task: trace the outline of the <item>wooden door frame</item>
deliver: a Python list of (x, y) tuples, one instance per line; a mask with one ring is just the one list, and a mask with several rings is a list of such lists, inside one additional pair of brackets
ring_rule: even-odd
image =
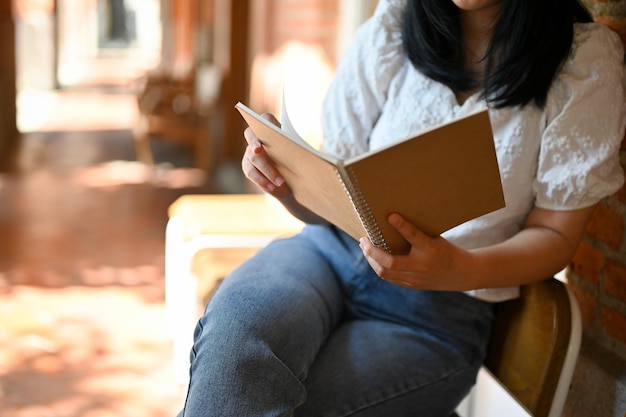
[(214, 61), (222, 73), (222, 82), (220, 98), (215, 113), (212, 135), (215, 139), (214, 147), (217, 155), (217, 164), (234, 162), (240, 159), (245, 148), (245, 142), (243, 138), (243, 132), (245, 124), (239, 114), (235, 111), (234, 106), (238, 101), (246, 101), (249, 93), (250, 64), (249, 60), (251, 0), (221, 0), (215, 2)]
[(17, 96), (16, 85), (15, 29), (14, 21), (12, 0), (0, 0), (0, 91), (3, 91), (0, 95), (0, 172), (5, 172), (14, 170), (16, 166), (16, 157), (20, 142), (20, 137), (17, 127), (17, 117), (16, 100)]

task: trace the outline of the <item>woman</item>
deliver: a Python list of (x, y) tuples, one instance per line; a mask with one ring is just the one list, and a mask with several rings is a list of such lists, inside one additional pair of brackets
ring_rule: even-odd
[(448, 416), (471, 387), (485, 355), (493, 314), (492, 303), (517, 297), (519, 285), (541, 280), (561, 270), (570, 261), (596, 203), (619, 188), (624, 180), (617, 153), (624, 133), (623, 51), (617, 36), (600, 24), (592, 23), (587, 11), (574, 0), (381, 0), (374, 16), (362, 26), (337, 71), (324, 104), (324, 149), (341, 157), (352, 156), (489, 105), (507, 207), (461, 225), (436, 238), (429, 237), (395, 213), (387, 219), (413, 246), (407, 256), (394, 256), (373, 246), (365, 237), (357, 242), (297, 204), (252, 131), (244, 132), (248, 145), (241, 165), (246, 176), (309, 224), (298, 236), (273, 243), (232, 273), (214, 295), (197, 327), (192, 355), (191, 380), (183, 416)]

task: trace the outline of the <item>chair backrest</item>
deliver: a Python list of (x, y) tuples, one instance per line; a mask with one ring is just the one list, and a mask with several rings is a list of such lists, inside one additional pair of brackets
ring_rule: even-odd
[(501, 303), (497, 306), (496, 319), (489, 350), (485, 366), (502, 385), (535, 417), (555, 417), (561, 415), (573, 373), (579, 350), (582, 330), (579, 306), (567, 287), (562, 282), (553, 278), (521, 287), (521, 296), (517, 299)]

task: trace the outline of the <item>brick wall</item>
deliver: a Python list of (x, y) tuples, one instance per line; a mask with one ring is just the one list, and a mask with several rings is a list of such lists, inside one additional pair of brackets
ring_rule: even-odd
[[(584, 238), (567, 273), (567, 277), (581, 305), (585, 334), (605, 347), (626, 359), (626, 237), (625, 233), (626, 213), (626, 187), (623, 187), (617, 194), (603, 201), (594, 214), (589, 224)], [(605, 23), (619, 33), (626, 45), (626, 0), (612, 1), (596, 1), (588, 0), (586, 3), (594, 15), (596, 20)], [(621, 159), (623, 168), (626, 165), (626, 138), (622, 143)]]
[(269, 50), (276, 51), (289, 41), (298, 41), (321, 46), (329, 57), (336, 57), (336, 43), (338, 8), (338, 0), (274, 0), (270, 2), (274, 12), (270, 17), (273, 21), (271, 34), (267, 46)]

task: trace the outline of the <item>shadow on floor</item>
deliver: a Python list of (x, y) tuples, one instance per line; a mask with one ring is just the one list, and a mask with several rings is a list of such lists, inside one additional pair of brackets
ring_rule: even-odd
[(0, 175), (0, 415), (15, 417), (94, 417), (113, 416), (162, 417), (176, 415), (184, 394), (172, 379), (170, 342), (164, 327), (164, 236), (168, 206), (180, 195), (190, 193), (213, 193), (218, 191), (204, 173), (191, 167), (183, 150), (156, 146), (157, 166), (149, 167), (135, 161), (130, 130), (42, 132), (25, 135), (18, 173)]

